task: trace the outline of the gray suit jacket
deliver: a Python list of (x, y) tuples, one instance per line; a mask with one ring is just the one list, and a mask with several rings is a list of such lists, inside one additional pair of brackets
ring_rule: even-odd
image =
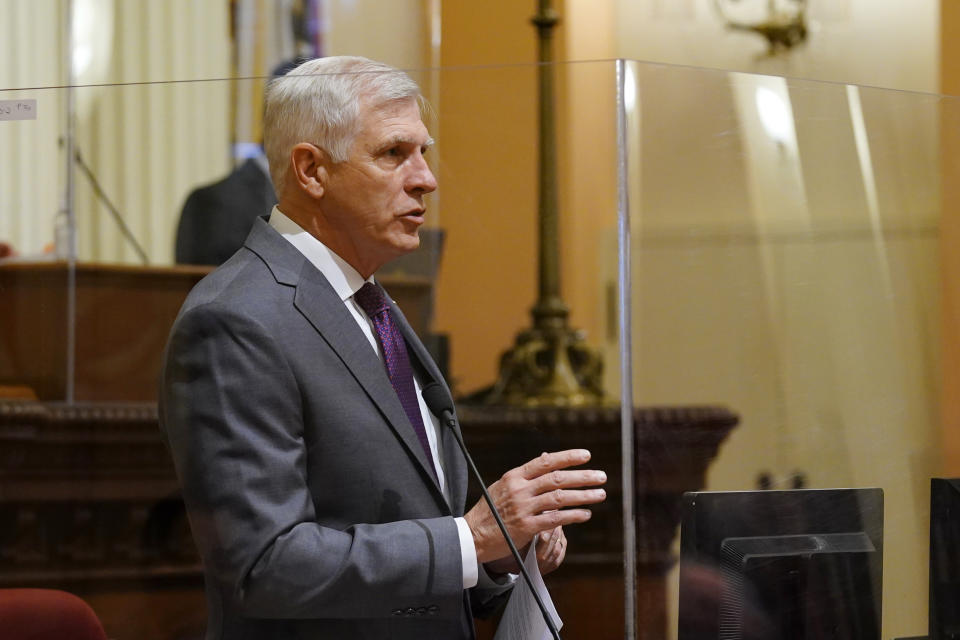
[(196, 189), (190, 193), (182, 208), (176, 236), (175, 249), (175, 259), (177, 263), (208, 265), (220, 265), (233, 255), (243, 244), (255, 220), (270, 211), (277, 200), (269, 177), (254, 159), (248, 159), (219, 182)]
[[(161, 422), (172, 452), (194, 536), (204, 562), (209, 612), (207, 639), (384, 639), (469, 638), (474, 635), (469, 598), (464, 593), (458, 535), (453, 517), (463, 514), (467, 485), (465, 465), (451, 432), (437, 433), (453, 503), (448, 505), (429, 469), (428, 462), (379, 358), (323, 275), (262, 219), (257, 219), (243, 249), (198, 284), (187, 299), (171, 331), (161, 383)], [(398, 309), (393, 310), (413, 354), (429, 377), (443, 383), (440, 373)]]

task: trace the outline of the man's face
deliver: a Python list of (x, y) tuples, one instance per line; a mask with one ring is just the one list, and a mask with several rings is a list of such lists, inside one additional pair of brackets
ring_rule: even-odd
[(423, 196), (436, 189), (437, 183), (423, 156), (432, 141), (421, 119), (416, 101), (412, 99), (398, 100), (376, 107), (362, 106), (358, 129), (347, 161), (330, 165), (322, 199), (323, 215), (336, 236), (330, 247), (366, 277), (386, 262), (416, 249), (419, 245), (418, 229), (423, 222), (425, 210)]

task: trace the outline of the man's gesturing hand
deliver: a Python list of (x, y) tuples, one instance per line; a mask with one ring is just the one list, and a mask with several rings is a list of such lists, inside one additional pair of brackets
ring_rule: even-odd
[[(552, 531), (555, 527), (588, 521), (591, 515), (588, 509), (564, 509), (568, 507), (587, 505), (602, 502), (606, 496), (604, 489), (583, 488), (604, 484), (607, 474), (596, 470), (567, 470), (568, 467), (580, 465), (590, 461), (590, 451), (575, 449), (552, 453), (545, 453), (523, 465), (506, 473), (487, 489), (517, 547), (523, 547), (539, 532)], [(481, 500), (464, 517), (472, 533), (479, 563), (485, 563), (502, 558), (511, 553), (485, 501)]]

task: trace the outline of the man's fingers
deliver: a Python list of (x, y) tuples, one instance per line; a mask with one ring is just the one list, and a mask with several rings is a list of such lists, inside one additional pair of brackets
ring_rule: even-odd
[(557, 489), (594, 486), (605, 483), (607, 478), (605, 472), (594, 470), (555, 470), (530, 481), (534, 495)]
[[(551, 453), (544, 453), (537, 458), (508, 472), (490, 487), (490, 493), (503, 516), (508, 529), (518, 543), (529, 541), (537, 532), (552, 530), (559, 526), (584, 522), (591, 518), (590, 510), (568, 508), (601, 503), (606, 497), (605, 491), (594, 487), (606, 481), (606, 474), (601, 471), (580, 469), (570, 470), (565, 467), (581, 465), (590, 460), (590, 452), (584, 449), (573, 449)], [(478, 503), (464, 516), (472, 532), (478, 560), (488, 562), (503, 555), (501, 536), (495, 527), (489, 511)], [(557, 556), (557, 545), (566, 546), (561, 532), (559, 543), (551, 545), (550, 556)]]
[(551, 551), (549, 561), (559, 564), (559, 561), (562, 556), (563, 550), (565, 547), (565, 538), (562, 532), (562, 529), (558, 528), (558, 533), (556, 537), (556, 541)]
[(534, 517), (530, 521), (534, 529), (547, 530), (557, 527), (586, 522), (591, 518), (592, 512), (586, 509), (566, 509), (568, 510), (546, 512)]
[(589, 451), (584, 449), (573, 449), (550, 453), (545, 452), (536, 458), (517, 468), (524, 479), (531, 480), (555, 470), (584, 464), (590, 460), (591, 455)]
[(538, 544), (537, 553), (538, 557), (542, 560), (548, 560), (552, 554), (556, 553), (558, 542), (560, 538), (561, 527), (557, 527), (551, 532), (544, 532), (540, 534), (540, 544)]
[(555, 566), (559, 566), (563, 561), (566, 551), (566, 539), (562, 534), (556, 548), (556, 556), (553, 560)]
[(602, 489), (572, 490), (557, 489), (553, 491), (539, 495), (531, 501), (531, 512), (538, 513), (543, 511), (561, 509), (566, 507), (593, 504), (604, 501), (607, 493)]
[(540, 534), (541, 538), (548, 538), (540, 541), (544, 543), (537, 546), (538, 566), (542, 575), (546, 575), (557, 569), (562, 563), (565, 556), (566, 548), (566, 539), (562, 527), (558, 526), (550, 532), (543, 532)]
[(543, 560), (547, 558), (552, 550), (556, 542), (555, 533), (543, 532), (538, 534), (537, 549), (537, 555), (538, 559)]

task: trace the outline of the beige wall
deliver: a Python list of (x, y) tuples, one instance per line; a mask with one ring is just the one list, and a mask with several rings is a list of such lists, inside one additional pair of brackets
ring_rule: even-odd
[(402, 69), (423, 69), (426, 65), (423, 43), (428, 39), (427, 4), (422, 0), (391, 0), (387, 3), (380, 0), (326, 0), (323, 5), (325, 27), (324, 52), (328, 55), (358, 55), (385, 62)]
[(558, 123), (560, 190), (562, 273), (563, 294), (571, 309), (571, 326), (584, 331), (590, 345), (605, 349), (604, 387), (611, 399), (619, 398), (619, 364), (616, 350), (610, 350), (609, 338), (616, 334), (616, 322), (613, 304), (616, 300), (615, 277), (617, 266), (616, 245), (609, 242), (617, 226), (616, 70), (614, 41), (607, 36), (613, 31), (616, 18), (611, 6), (602, 3), (566, 2), (564, 20), (559, 30), (557, 53), (567, 60), (608, 60), (602, 63), (573, 63), (559, 67), (560, 80)]
[(528, 65), (499, 69), (488, 66), (535, 61), (533, 30), (527, 23), (533, 11), (524, 3), (502, 0), (487, 3), (443, 2), (441, 52), (441, 66), (451, 68), (440, 76), (439, 121), (443, 125), (439, 136), (441, 221), (447, 236), (438, 291), (435, 327), (452, 335), (452, 371), (458, 390), (467, 391), (494, 382), (499, 352), (511, 345), (516, 332), (529, 323), (528, 311), (535, 300), (536, 125), (535, 70)]

